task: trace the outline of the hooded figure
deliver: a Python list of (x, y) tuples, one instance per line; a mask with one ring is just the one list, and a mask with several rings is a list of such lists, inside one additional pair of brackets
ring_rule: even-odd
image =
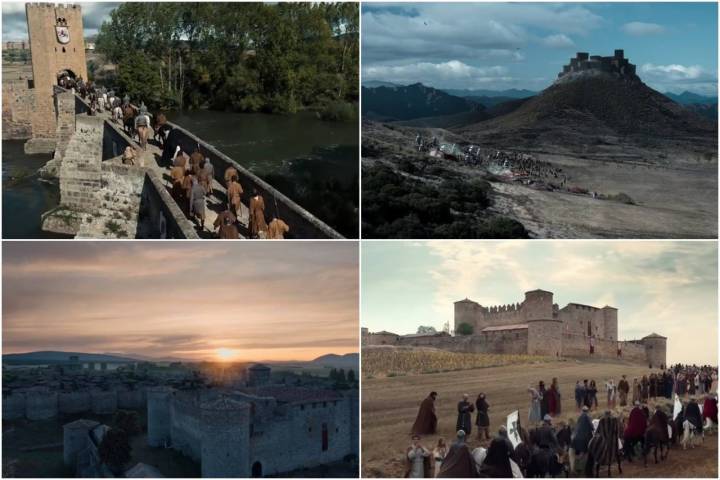
[(703, 425), (702, 416), (700, 412), (699, 406), (694, 398), (691, 398), (685, 409), (685, 413), (684, 418), (688, 421), (695, 426), (696, 430), (701, 433), (703, 430)]
[(709, 419), (713, 424), (717, 425), (718, 421), (718, 402), (716, 398), (711, 395), (707, 395), (704, 400), (703, 409), (702, 413), (703, 419)]
[(472, 454), (465, 442), (465, 433), (462, 429), (457, 432), (457, 440), (450, 448), (447, 455), (444, 459), (438, 474), (438, 478), (472, 478), (477, 476), (477, 472)]
[(488, 449), (484, 460), (482, 464), (479, 468), (479, 476), (485, 478), (513, 478), (513, 474), (511, 464), (511, 452), (508, 448), (506, 442), (500, 438), (494, 438)]
[(468, 401), (468, 394), (464, 394), (463, 399), (459, 402), (457, 407), (458, 415), (456, 424), (456, 428), (459, 432), (461, 429), (464, 433), (468, 435), (471, 433), (472, 425), (472, 412), (474, 411), (474, 407), (472, 403)]
[(578, 418), (572, 438), (571, 444), (576, 454), (582, 454), (587, 452), (589, 443), (593, 434), (593, 428), (591, 420), (586, 406), (584, 407), (582, 413)]
[(430, 435), (436, 433), (437, 425), (437, 418), (434, 404), (437, 394), (436, 392), (431, 392), (421, 403), (415, 422), (412, 427), (411, 433), (418, 435)]

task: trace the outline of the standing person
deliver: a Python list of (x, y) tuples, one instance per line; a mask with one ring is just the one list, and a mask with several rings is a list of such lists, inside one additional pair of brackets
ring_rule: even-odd
[(480, 393), (477, 398), (475, 404), (477, 413), (476, 422), (478, 429), (478, 440), (483, 440), (483, 434), (486, 439), (490, 440), (489, 431), (489, 426), (490, 422), (488, 413), (489, 405), (486, 400), (484, 393)]
[(197, 173), (199, 182), (205, 191), (207, 195), (211, 195), (213, 191), (212, 186), (214, 175), (214, 169), (207, 158), (203, 158), (199, 164), (198, 175)]
[(581, 457), (588, 452), (588, 445), (593, 434), (593, 429), (592, 422), (588, 413), (588, 407), (583, 405), (581, 415), (579, 416), (572, 436), (571, 447), (569, 451), (570, 471), (571, 475), (574, 471), (575, 467), (575, 461), (578, 456)]
[(253, 189), (253, 195), (250, 201), (249, 211), (250, 229), (252, 238), (261, 238), (265, 237), (267, 230), (267, 224), (264, 215), (265, 203), (263, 198), (256, 189)]
[(641, 395), (641, 390), (640, 385), (637, 378), (633, 378), (633, 388), (632, 403), (633, 405), (640, 401)]
[(619, 394), (619, 403), (621, 407), (626, 406), (627, 404), (627, 399), (629, 391), (629, 384), (626, 378), (626, 375), (622, 375), (622, 379), (619, 381), (617, 389)]
[(226, 188), (229, 184), (230, 179), (234, 176), (234, 177), (239, 178), (239, 174), (236, 168), (232, 166), (230, 166), (225, 170), (224, 177)]
[(654, 373), (652, 373), (649, 378), (649, 398), (655, 401), (657, 396), (657, 388), (658, 384), (657, 379), (657, 375)]
[(190, 212), (192, 220), (198, 222), (200, 230), (203, 231), (205, 222), (205, 208), (206, 204), (205, 191), (204, 189), (197, 179), (193, 177), (190, 195)]
[(541, 409), (541, 405), (542, 397), (536, 389), (529, 387), (528, 391), (530, 394), (530, 404), (528, 421), (530, 426), (531, 425), (538, 423), (542, 420)]
[(589, 408), (592, 409), (593, 407), (598, 408), (597, 393), (597, 387), (595, 381), (591, 379), (588, 389), (588, 398)]
[(548, 413), (549, 408), (548, 404), (549, 400), (549, 396), (543, 381), (539, 381), (538, 386), (538, 392), (541, 397), (541, 418), (544, 418)]
[(434, 467), (434, 477), (437, 477), (440, 471), (442, 463), (447, 455), (448, 450), (443, 438), (439, 438), (436, 446), (433, 451)]
[(437, 397), (437, 392), (433, 391), (422, 401), (415, 421), (412, 427), (411, 432), (416, 435), (430, 435), (436, 433), (437, 425), (437, 418), (435, 410), (435, 401)]
[(554, 405), (550, 405), (550, 400), (549, 403), (550, 416), (557, 416), (561, 414), (562, 410), (561, 393), (559, 389), (558, 379), (554, 377), (551, 382), (551, 385), (549, 391), (551, 395), (551, 401), (554, 401)]
[(235, 224), (237, 220), (233, 213), (228, 210), (225, 210), (219, 214), (214, 222), (214, 227), (219, 229), (218, 232), (220, 239), (239, 239), (239, 233), (236, 225)]
[(243, 192), (242, 186), (238, 183), (238, 179), (236, 175), (233, 175), (229, 180), (227, 186), (227, 190), (228, 208), (239, 218), (241, 214), (242, 210), (241, 200)]
[(460, 431), (461, 429), (467, 435), (471, 435), (472, 423), (472, 418), (471, 414), (474, 410), (474, 406), (468, 401), (469, 395), (467, 394), (463, 394), (463, 399), (459, 402), (457, 407), (458, 415), (456, 425), (456, 430)]
[(647, 402), (647, 401), (649, 397), (649, 380), (647, 376), (648, 375), (643, 375), (642, 379), (641, 380), (641, 402)]
[(406, 478), (430, 478), (430, 462), (431, 452), (420, 443), (420, 437), (417, 435), (413, 435), (411, 444), (406, 451)]
[(606, 390), (607, 404), (607, 408), (612, 409), (615, 405), (615, 398), (616, 388), (612, 379), (610, 379), (605, 383)]
[(438, 478), (471, 478), (477, 476), (477, 472), (474, 459), (469, 448), (465, 443), (466, 437), (466, 433), (462, 430), (457, 431), (457, 439), (450, 448), (441, 466)]
[(289, 226), (282, 220), (274, 216), (268, 226), (268, 230), (267, 239), (284, 239), (284, 235), (289, 231)]
[(494, 438), (487, 451), (485, 458), (479, 468), (479, 475), (484, 478), (514, 478), (511, 463), (511, 453), (508, 449), (506, 444), (502, 438)]
[(575, 396), (576, 407), (579, 412), (584, 405), (585, 394), (585, 390), (583, 385), (577, 379), (574, 392)]

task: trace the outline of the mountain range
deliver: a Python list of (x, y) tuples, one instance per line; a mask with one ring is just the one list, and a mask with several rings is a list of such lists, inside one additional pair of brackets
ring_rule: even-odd
[[(12, 354), (3, 354), (2, 359), (4, 364), (13, 365), (42, 365), (64, 363), (68, 361), (70, 356), (77, 356), (80, 363), (94, 362), (121, 363), (132, 363), (145, 361), (154, 362), (189, 362), (180, 358), (168, 357), (149, 357), (144, 355), (108, 353), (95, 353), (52, 351), (35, 351), (31, 352)], [(278, 363), (312, 364), (318, 366), (324, 366), (336, 368), (352, 368), (357, 369), (359, 364), (359, 356), (356, 352), (342, 355), (332, 354), (323, 355), (310, 361), (284, 362), (262, 361), (269, 364)]]

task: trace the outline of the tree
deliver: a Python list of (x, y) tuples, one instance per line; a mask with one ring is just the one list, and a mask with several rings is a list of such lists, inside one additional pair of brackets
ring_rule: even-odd
[(419, 334), (433, 334), (437, 333), (436, 329), (434, 327), (430, 326), (419, 326), (417, 330), (418, 335)]
[(457, 326), (457, 327), (455, 331), (457, 335), (470, 335), (472, 334), (474, 329), (473, 328), (470, 324), (464, 322)]
[(123, 470), (125, 466), (131, 459), (131, 448), (128, 435), (125, 431), (118, 429), (110, 429), (105, 434), (98, 448), (98, 453), (100, 460), (110, 468), (115, 474), (119, 475)]
[(127, 433), (129, 438), (133, 437), (141, 432), (138, 413), (134, 411), (124, 410), (119, 410), (114, 414), (113, 427), (116, 429), (122, 430)]

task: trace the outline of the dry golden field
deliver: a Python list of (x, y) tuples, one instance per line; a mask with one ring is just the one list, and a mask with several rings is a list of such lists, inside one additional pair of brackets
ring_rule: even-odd
[[(624, 373), (630, 378), (647, 373), (647, 367), (625, 363), (586, 363), (572, 360), (521, 364), (436, 373), (371, 378), (364, 372), (367, 348), (363, 353), (362, 409), (362, 473), (364, 477), (401, 477), (404, 471), (403, 454), (409, 442), (409, 431), (415, 419), (419, 404), (432, 390), (437, 391), (438, 434), (422, 439), (423, 444), (432, 448), (440, 436), (450, 441), (455, 436), (456, 406), (463, 393), (468, 393), (473, 401), (480, 392), (484, 392), (490, 405), (491, 434), (504, 424), (506, 415), (516, 409), (520, 411), (520, 418), (527, 423), (529, 396), (526, 392), (528, 387), (543, 379), (548, 385), (553, 377), (557, 377), (562, 395), (563, 412), (558, 420), (577, 417), (573, 391), (576, 380), (593, 379), (600, 385), (608, 378), (618, 379)], [(717, 434), (706, 438), (702, 447), (686, 451), (674, 447), (664, 463), (653, 465), (651, 458), (646, 469), (636, 462), (623, 464), (623, 477), (692, 477), (717, 478)], [(480, 445), (472, 431), (470, 446), (474, 448)], [(373, 371), (383, 371), (382, 367), (370, 362)], [(600, 407), (604, 407), (604, 398), (599, 394)]]

